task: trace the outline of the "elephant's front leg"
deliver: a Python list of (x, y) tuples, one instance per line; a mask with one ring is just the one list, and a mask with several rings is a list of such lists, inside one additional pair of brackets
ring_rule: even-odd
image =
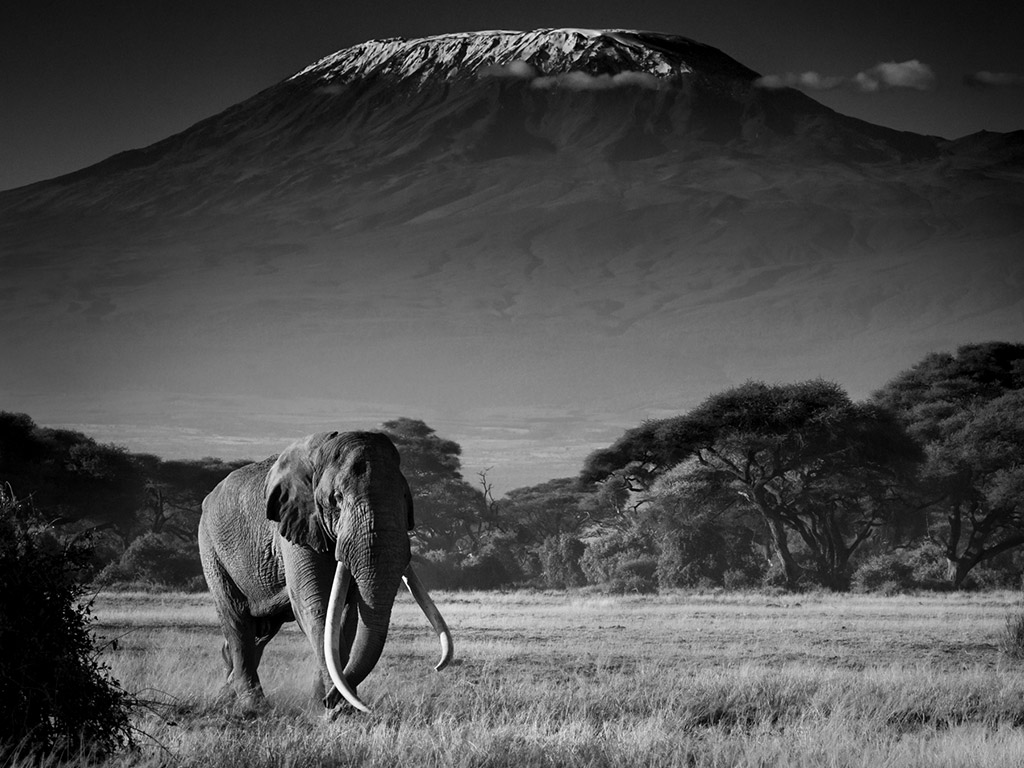
[[(313, 686), (313, 695), (318, 704), (333, 710), (339, 707), (343, 699), (331, 680), (327, 669), (324, 645), (325, 624), (330, 593), (337, 564), (332, 558), (282, 541), (281, 546), (289, 598), (296, 621), (312, 648), (316, 664)], [(356, 610), (345, 613), (342, 630), (341, 664), (345, 665), (356, 629)]]

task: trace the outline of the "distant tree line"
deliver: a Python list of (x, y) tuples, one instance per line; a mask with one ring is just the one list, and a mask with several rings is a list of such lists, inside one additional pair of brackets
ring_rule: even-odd
[[(838, 385), (820, 380), (788, 384), (749, 383), (711, 396), (687, 414), (643, 423), (587, 458), (580, 480), (601, 485), (633, 511), (634, 555), (657, 559), (652, 577), (632, 580), (637, 588), (767, 582), (790, 588), (810, 583), (834, 589), (898, 589), (934, 586), (964, 587), (971, 581), (1019, 585), (1023, 564), (1019, 547), (1024, 543), (1024, 344), (988, 343), (961, 347), (955, 354), (932, 354), (882, 387), (867, 402), (854, 403)], [(590, 548), (617, 534), (597, 535)]]
[(514, 490), (495, 502), (483, 477), (484, 505), (473, 539), (430, 556), (448, 566), (446, 586), (484, 587), (526, 584), (556, 588), (591, 585), (617, 592), (702, 587), (744, 588), (764, 585), (889, 591), (976, 586), (1021, 586), (1024, 558), (1024, 344), (988, 343), (963, 346), (954, 353), (931, 354), (887, 383), (864, 402), (854, 402), (838, 384), (820, 380), (775, 384), (751, 382), (714, 394), (686, 414), (644, 422), (588, 457), (579, 476)]
[[(463, 476), (460, 446), (419, 420), (404, 417), (381, 424), (398, 446), (417, 510), (412, 552), (424, 577), (433, 587), (459, 589), (595, 587), (618, 592), (697, 587), (745, 588), (766, 585), (794, 589), (812, 585), (831, 589), (890, 590), (1020, 584), (1024, 554), (1024, 345), (986, 342), (927, 357), (883, 386), (865, 402), (854, 402), (838, 384), (820, 380), (775, 384), (750, 382), (713, 395), (686, 414), (641, 423), (586, 459), (579, 475), (514, 490), (495, 500), (486, 470), (472, 482)], [(202, 588), (202, 579), (194, 542), (203, 496), (242, 461), (169, 461), (103, 444), (77, 432), (39, 427), (23, 414), (0, 413), (0, 479), (67, 533), (96, 540), (92, 577), (102, 584), (133, 583)]]
[(189, 589), (204, 588), (196, 541), (196, 532), (203, 498), (227, 473), (247, 462), (226, 462), (211, 457), (197, 460), (164, 460), (149, 454), (134, 454), (119, 446), (100, 443), (78, 431), (40, 427), (26, 414), (0, 412), (0, 482), (68, 540), (90, 543), (91, 559), (81, 570), (85, 577), (106, 584), (129, 582)]

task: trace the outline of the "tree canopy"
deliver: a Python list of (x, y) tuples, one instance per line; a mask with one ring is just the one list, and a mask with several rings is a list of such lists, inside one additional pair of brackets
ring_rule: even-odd
[[(74, 430), (40, 427), (26, 414), (0, 412), (0, 483), (8, 486), (36, 513), (68, 535), (90, 535), (96, 543), (94, 567), (99, 568), (129, 552), (133, 543), (146, 535), (160, 536), (169, 556), (195, 560), (194, 543), (203, 498), (227, 474), (247, 461), (226, 462), (212, 457), (195, 460), (163, 460), (150, 454), (133, 454), (122, 447), (102, 443)], [(180, 569), (183, 580), (187, 575), (198, 576), (198, 562), (191, 569)], [(130, 579), (124, 568), (116, 572)]]
[(791, 550), (789, 534), (795, 534), (809, 553), (808, 567), (824, 584), (841, 586), (852, 552), (897, 509), (897, 489), (902, 478), (913, 471), (922, 456), (916, 443), (887, 411), (874, 405), (853, 403), (842, 389), (833, 383), (816, 380), (800, 383), (771, 385), (754, 381), (712, 396), (688, 414), (646, 423), (626, 433), (609, 448), (594, 453), (584, 462), (583, 479), (628, 484), (631, 489), (648, 488), (653, 478), (691, 458), (688, 493), (705, 498), (716, 496), (745, 506), (760, 515), (788, 585), (796, 585), (802, 570)]
[(402, 470), (408, 481), (413, 495), (416, 527), (412, 534), (422, 550), (472, 551), (478, 544), (486, 509), (483, 492), (466, 482), (461, 473), (461, 447), (457, 442), (437, 436), (435, 430), (420, 420), (403, 417), (382, 423), (382, 430), (392, 438), (401, 456)]
[(916, 502), (927, 518), (927, 529), (945, 550), (951, 584), (959, 587), (975, 566), (1024, 543), (1024, 521), (1018, 501), (1024, 452), (1024, 345), (994, 342), (960, 347), (955, 354), (931, 354), (896, 377), (873, 395), (874, 402), (895, 412), (911, 432), (924, 444), (927, 457)]

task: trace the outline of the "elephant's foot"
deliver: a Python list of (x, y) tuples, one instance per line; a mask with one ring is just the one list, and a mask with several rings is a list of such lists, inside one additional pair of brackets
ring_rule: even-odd
[(357, 710), (347, 703), (343, 701), (342, 703), (332, 708), (325, 709), (323, 715), (324, 722), (335, 722), (342, 721), (360, 714)]
[(354, 714), (358, 711), (348, 703), (337, 689), (332, 687), (330, 691), (322, 700), (323, 705), (325, 708), (324, 718), (328, 721), (334, 721), (341, 717), (345, 717)]
[(216, 698), (217, 703), (238, 714), (247, 717), (254, 716), (266, 711), (269, 705), (261, 686), (240, 686), (229, 681), (221, 689)]

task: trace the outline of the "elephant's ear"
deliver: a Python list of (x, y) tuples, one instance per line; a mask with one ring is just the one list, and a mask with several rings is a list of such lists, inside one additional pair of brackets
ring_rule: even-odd
[(410, 488), (403, 475), (404, 493), (404, 499), (407, 511), (408, 525), (408, 530), (413, 530), (415, 526), (413, 500)]
[(281, 535), (290, 542), (323, 552), (331, 551), (327, 530), (314, 496), (314, 458), (317, 448), (328, 438), (324, 432), (296, 442), (280, 454), (268, 472), (266, 480), (266, 513), (269, 520), (278, 522)]

